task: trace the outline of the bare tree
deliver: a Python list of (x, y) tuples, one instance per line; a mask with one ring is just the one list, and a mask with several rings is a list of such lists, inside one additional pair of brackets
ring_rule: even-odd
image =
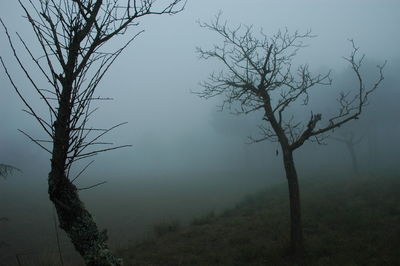
[(0, 177), (6, 178), (7, 176), (11, 175), (15, 172), (18, 171), (20, 172), (21, 170), (13, 166), (6, 164), (1, 164), (0, 162)]
[(300, 101), (302, 105), (307, 105), (309, 98), (309, 89), (317, 85), (331, 85), (330, 73), (314, 75), (310, 73), (308, 65), (300, 65), (296, 70), (292, 72), (292, 62), (298, 50), (304, 46), (303, 41), (313, 37), (310, 30), (303, 34), (296, 31), (292, 34), (287, 31), (280, 31), (272, 36), (268, 36), (261, 31), (259, 37), (254, 36), (252, 27), (242, 26), (232, 29), (220, 21), (220, 15), (211, 23), (200, 23), (200, 26), (212, 31), (223, 39), (222, 45), (214, 45), (212, 49), (206, 50), (198, 48), (198, 53), (202, 59), (213, 59), (223, 64), (224, 70), (211, 74), (208, 80), (201, 83), (203, 89), (197, 95), (206, 99), (219, 95), (225, 96), (222, 107), (240, 105), (235, 111), (239, 114), (246, 114), (259, 110), (264, 113), (263, 119), (265, 123), (260, 126), (262, 136), (258, 139), (251, 138), (253, 142), (268, 140), (279, 142), (283, 156), (283, 161), (289, 188), (291, 231), (291, 248), (292, 254), (299, 264), (303, 264), (304, 250), (298, 178), (292, 153), (310, 139), (320, 142), (324, 138), (324, 134), (354, 119), (358, 118), (367, 102), (370, 94), (376, 89), (383, 79), (382, 70), (384, 66), (378, 66), (379, 76), (375, 84), (370, 87), (366, 87), (361, 76), (360, 69), (364, 55), (359, 59), (357, 55), (359, 50), (352, 40), (353, 50), (349, 57), (345, 58), (350, 64), (358, 80), (359, 87), (353, 92), (341, 93), (338, 99), (339, 109), (338, 114), (328, 119), (322, 126), (322, 114), (311, 112), (310, 118), (306, 121), (296, 121), (294, 114), (287, 114), (289, 107)]
[(339, 138), (338, 137), (330, 136), (329, 138), (340, 142), (344, 144), (345, 144), (346, 147), (350, 155), (353, 170), (355, 175), (359, 176), (359, 169), (358, 162), (355, 150), (355, 146), (359, 144), (362, 141), (363, 137), (356, 138), (354, 132), (350, 131), (340, 134), (343, 136)]
[[(0, 177), (3, 177), (5, 180), (7, 177), (7, 176), (11, 175), (15, 172), (17, 171), (21, 171), (21, 170), (13, 166), (6, 164), (4, 164), (0, 163)], [(0, 217), (0, 224), (3, 222), (7, 222), (10, 220), (6, 217)], [(6, 242), (2, 241), (0, 241), (0, 248), (8, 245)]]
[[(32, 70), (27, 68), (19, 53), (3, 21), (1, 23), (8, 39), (10, 47), (18, 65), (33, 88), (50, 112), (47, 116), (40, 115), (11, 75), (2, 58), (1, 63), (14, 89), (27, 108), (26, 112), (36, 120), (47, 135), (48, 139), (38, 139), (22, 131), (32, 141), (51, 154), (51, 170), (48, 177), (48, 191), (50, 199), (54, 204), (60, 222), (60, 226), (67, 234), (87, 265), (121, 265), (122, 261), (114, 256), (108, 248), (106, 231), (99, 231), (95, 222), (81, 200), (74, 182), (87, 167), (76, 176), (70, 176), (71, 167), (76, 161), (93, 156), (101, 152), (127, 146), (117, 146), (99, 141), (101, 137), (122, 124), (103, 129), (95, 128), (88, 124), (94, 112), (93, 101), (105, 99), (94, 95), (99, 83), (111, 65), (121, 53), (143, 30), (128, 33), (128, 29), (137, 27), (141, 18), (150, 15), (175, 14), (183, 10), (186, 0), (174, 0), (161, 2), (153, 0), (30, 0), (19, 2), (32, 28), (41, 51), (41, 55), (35, 55), (29, 44), (17, 33), (18, 40), (38, 70)], [(112, 38), (128, 36), (123, 45), (118, 49), (110, 51), (106, 45)], [(34, 71), (39, 71), (47, 83), (43, 84), (34, 77)]]

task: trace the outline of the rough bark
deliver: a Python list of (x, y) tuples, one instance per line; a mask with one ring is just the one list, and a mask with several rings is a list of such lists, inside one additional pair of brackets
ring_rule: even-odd
[(107, 235), (105, 230), (100, 232), (90, 213), (86, 209), (82, 201), (80, 200), (76, 186), (70, 181), (65, 172), (65, 168), (68, 152), (70, 134), (69, 123), (71, 112), (70, 100), (72, 88), (72, 82), (65, 82), (63, 88), (58, 116), (54, 124), (55, 132), (52, 157), (51, 162), (51, 171), (48, 179), (50, 200), (54, 203), (60, 223), (60, 227), (66, 232), (75, 248), (81, 254), (87, 266), (113, 266), (122, 265), (122, 261), (114, 256), (107, 247)]
[(99, 231), (93, 218), (87, 210), (82, 202), (79, 198), (76, 187), (64, 176), (58, 176), (53, 170), (49, 175), (49, 192), (51, 201), (53, 202), (56, 208), (60, 223), (60, 227), (66, 232), (74, 246), (88, 266), (111, 266), (122, 265), (122, 261), (115, 257), (109, 250), (106, 242), (107, 240), (107, 236), (106, 231)]
[(75, 186), (70, 182), (66, 176), (58, 176), (53, 168), (49, 175), (49, 191), (50, 197), (56, 208), (60, 223), (60, 227), (66, 232), (74, 246), (88, 266), (113, 266), (122, 265), (122, 261), (114, 256), (109, 249), (106, 242), (107, 240), (106, 230), (100, 232), (90, 213), (86, 209), (83, 203), (80, 199)]

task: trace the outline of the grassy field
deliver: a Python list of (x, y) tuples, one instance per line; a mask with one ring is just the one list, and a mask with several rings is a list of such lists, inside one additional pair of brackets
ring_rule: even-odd
[[(126, 265), (291, 265), (288, 256), (289, 232), (288, 198), (286, 184), (282, 183), (246, 197), (234, 208), (218, 213), (211, 212), (196, 218), (189, 224), (181, 225), (178, 220), (164, 221), (154, 227), (154, 237), (135, 244), (118, 252), (124, 257)], [(307, 253), (307, 265), (400, 265), (400, 176), (394, 176), (389, 178), (313, 179), (304, 179), (301, 183), (303, 219)]]

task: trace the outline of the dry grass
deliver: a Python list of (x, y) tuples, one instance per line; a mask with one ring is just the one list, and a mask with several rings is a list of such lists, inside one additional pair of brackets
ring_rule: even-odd
[[(386, 179), (340, 180), (315, 180), (309, 179), (302, 183), (304, 229), (306, 240), (308, 265), (400, 265), (400, 188), (400, 178), (384, 178)], [(291, 265), (287, 255), (288, 237), (288, 207), (286, 185), (282, 184), (248, 196), (234, 208), (217, 215), (212, 213), (194, 219), (190, 225), (165, 232), (157, 237), (137, 244), (120, 252), (125, 259), (125, 265)]]

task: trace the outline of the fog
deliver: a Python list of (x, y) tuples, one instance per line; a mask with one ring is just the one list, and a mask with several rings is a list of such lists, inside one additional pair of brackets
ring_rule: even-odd
[[(374, 66), (388, 60), (384, 71), (385, 81), (370, 98), (370, 103), (360, 118), (333, 132), (332, 136), (339, 137), (350, 131), (363, 139), (355, 148), (362, 175), (399, 174), (400, 96), (400, 55), (399, 48), (400, 2), (395, 0), (375, 1), (370, 0), (336, 1), (290, 1), (189, 0), (183, 12), (173, 16), (147, 16), (137, 28), (130, 29), (127, 34), (145, 30), (117, 60), (100, 84), (96, 94), (114, 99), (101, 103), (91, 125), (102, 128), (123, 122), (128, 123), (105, 136), (103, 141), (110, 141), (118, 145), (131, 144), (132, 148), (124, 148), (99, 154), (87, 172), (77, 180), (78, 187), (85, 187), (104, 181), (108, 183), (80, 193), (101, 228), (109, 229), (111, 244), (119, 247), (148, 235), (152, 225), (162, 220), (177, 219), (184, 222), (199, 214), (211, 211), (219, 211), (232, 206), (245, 195), (271, 184), (285, 181), (278, 143), (264, 142), (249, 145), (249, 136), (259, 137), (258, 125), (262, 122), (262, 112), (239, 117), (228, 110), (218, 111), (223, 98), (203, 99), (192, 93), (201, 90), (199, 83), (204, 80), (214, 71), (218, 72), (221, 66), (210, 60), (199, 60), (196, 47), (209, 48), (222, 42), (214, 33), (198, 26), (198, 21), (210, 22), (220, 10), (223, 18), (233, 27), (241, 24), (252, 25), (268, 34), (274, 34), (280, 29), (305, 31), (309, 29), (318, 37), (310, 39), (307, 47), (299, 51), (294, 63), (307, 63), (315, 74), (332, 69), (333, 86), (312, 89), (309, 107), (294, 109), (297, 118), (309, 117), (311, 110), (327, 116), (337, 111), (336, 98), (340, 91), (356, 86), (355, 78), (343, 57), (351, 53), (351, 45), (347, 39), (353, 39), (366, 56), (363, 73), (368, 84), (373, 82), (379, 73)], [(47, 175), (50, 169), (49, 154), (42, 150), (16, 129), (21, 129), (38, 138), (45, 137), (40, 127), (34, 120), (21, 110), (24, 106), (9, 83), (3, 70), (0, 70), (0, 162), (18, 167), (23, 171), (0, 181), (0, 216), (8, 216), (9, 222), (0, 225), (0, 239), (8, 244), (0, 249), (0, 257), (42, 249), (54, 249), (55, 242), (52, 207), (47, 197)], [(324, 146), (309, 141), (294, 154), (300, 178), (315, 176), (326, 178), (353, 174), (349, 153), (343, 143), (327, 138)], [(0, 15), (11, 33), (19, 32), (35, 51), (40, 52), (29, 26), (17, 1), (0, 1)], [(0, 54), (23, 92), (37, 109), (46, 111), (16, 64), (3, 30), (1, 30)], [(123, 40), (116, 40), (109, 43), (109, 48), (119, 47)], [(85, 163), (77, 163), (72, 174), (78, 173)], [(40, 73), (34, 72), (33, 76), (40, 80)]]

